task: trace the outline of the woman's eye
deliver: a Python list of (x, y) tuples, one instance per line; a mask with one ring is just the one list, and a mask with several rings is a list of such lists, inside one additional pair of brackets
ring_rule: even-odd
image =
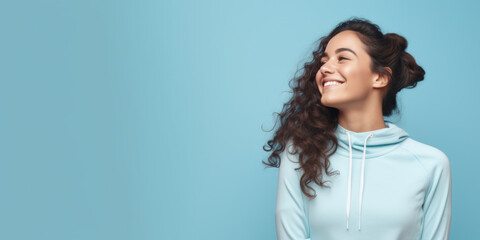
[[(347, 60), (349, 59), (344, 57), (339, 57), (338, 60), (340, 61), (344, 59)], [(320, 64), (322, 65), (326, 63), (326, 61), (321, 61)]]

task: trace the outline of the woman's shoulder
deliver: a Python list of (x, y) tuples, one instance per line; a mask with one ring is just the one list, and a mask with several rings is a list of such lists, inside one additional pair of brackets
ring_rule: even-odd
[(416, 140), (411, 138), (404, 141), (401, 148), (409, 152), (426, 168), (441, 168), (445, 169), (450, 167), (450, 165), (448, 157), (443, 151), (438, 148), (433, 146)]

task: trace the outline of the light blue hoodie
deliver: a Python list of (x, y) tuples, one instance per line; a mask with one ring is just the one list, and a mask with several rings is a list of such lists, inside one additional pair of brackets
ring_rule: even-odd
[(286, 152), (292, 150), (292, 144), (290, 140), (281, 156), (278, 179), (275, 217), (277, 236), (279, 240), (293, 239), (298, 240), (310, 239), (315, 240), (370, 240), (374, 239), (387, 240), (443, 240), (449, 237), (451, 221), (451, 173), (449, 161), (446, 155), (438, 149), (414, 140), (402, 129), (390, 122), (385, 121), (387, 128), (366, 132), (355, 132), (347, 130), (339, 124), (335, 132), (339, 144), (336, 153), (330, 157), (330, 171), (338, 170), (339, 174), (330, 177), (323, 175), (331, 188), (320, 188), (317, 184), (310, 183), (317, 193), (317, 197), (311, 201), (302, 193), (299, 180), (304, 170), (298, 168), (298, 153), (294, 155)]

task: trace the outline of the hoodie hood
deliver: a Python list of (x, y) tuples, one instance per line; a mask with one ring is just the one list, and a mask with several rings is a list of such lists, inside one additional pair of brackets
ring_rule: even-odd
[(364, 170), (366, 162), (366, 158), (374, 158), (388, 153), (400, 146), (400, 143), (409, 138), (408, 133), (394, 124), (389, 122), (385, 121), (386, 128), (365, 132), (355, 132), (345, 129), (338, 123), (335, 132), (335, 134), (338, 140), (338, 145), (336, 153), (345, 157), (349, 158), (348, 188), (347, 197), (346, 215), (347, 215), (346, 225), (347, 231), (349, 228), (351, 197), (352, 173), (352, 158), (361, 158), (362, 162), (360, 186), (360, 191), (358, 199), (359, 209), (359, 221), (358, 230), (361, 230), (361, 216), (364, 181)]

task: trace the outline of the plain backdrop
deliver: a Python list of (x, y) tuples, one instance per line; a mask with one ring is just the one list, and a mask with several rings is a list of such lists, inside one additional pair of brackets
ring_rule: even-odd
[(409, 133), (412, 138), (440, 149), (449, 157), (452, 171), (453, 209), (451, 239), (476, 239), (478, 235), (480, 164), (479, 154), (480, 80), (478, 76), (480, 54), (478, 24), (479, 3), (471, 1), (229, 1), (21, 0), (1, 0), (0, 9), (0, 239), (116, 239), (239, 239), (276, 239), (274, 214), (278, 168), (265, 168), (262, 163), (269, 155), (261, 148), (272, 135), (275, 117), (290, 96), (288, 82), (310, 56), (317, 40), (331, 31), (339, 22), (355, 16), (366, 18), (379, 25), (384, 33), (393, 32), (403, 35), (409, 42), (407, 50), (426, 71), (425, 79), (416, 88), (403, 90), (398, 96), (401, 114), (392, 120)]

